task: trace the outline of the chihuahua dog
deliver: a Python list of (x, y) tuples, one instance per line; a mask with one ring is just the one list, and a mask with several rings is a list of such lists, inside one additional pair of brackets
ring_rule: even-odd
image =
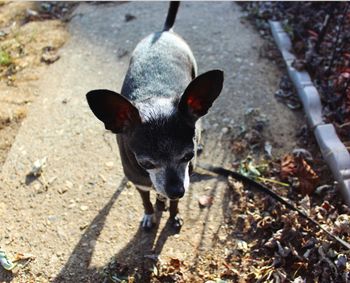
[(129, 181), (133, 182), (140, 193), (144, 208), (144, 216), (141, 222), (142, 228), (151, 229), (155, 223), (154, 209), (150, 199), (150, 191), (153, 187), (157, 193), (155, 208), (159, 211), (166, 210), (166, 200), (170, 200), (169, 210), (170, 214), (170, 222), (174, 228), (181, 229), (182, 221), (178, 214), (178, 200), (183, 197), (189, 186), (190, 163), (196, 152), (196, 123), (200, 117), (206, 114), (214, 101), (219, 95), (223, 86), (223, 72), (219, 70), (213, 70), (197, 76), (197, 67), (191, 49), (181, 37), (172, 31), (180, 2), (171, 2), (163, 30), (150, 35), (139, 42), (132, 54), (129, 67), (120, 94), (106, 89), (92, 90), (86, 95), (89, 106), (96, 117), (104, 123), (106, 129), (116, 134), (124, 172)]

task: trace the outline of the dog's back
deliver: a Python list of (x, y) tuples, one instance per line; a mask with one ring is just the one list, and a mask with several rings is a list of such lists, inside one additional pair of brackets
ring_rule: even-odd
[(171, 30), (174, 23), (178, 4), (177, 2), (172, 2), (169, 11), (167, 19), (165, 23), (163, 31), (157, 32), (150, 35), (143, 39), (136, 47), (132, 55), (129, 68), (122, 87), (121, 94), (130, 100), (134, 101), (138, 101), (146, 99), (150, 97), (168, 97), (179, 96), (197, 74), (197, 68), (195, 59), (190, 48), (182, 38)]

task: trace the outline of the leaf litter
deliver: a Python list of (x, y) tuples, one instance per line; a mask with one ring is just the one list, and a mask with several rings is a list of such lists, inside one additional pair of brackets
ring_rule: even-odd
[[(313, 81), (320, 94), (323, 106), (324, 120), (333, 124), (344, 143), (350, 144), (350, 136), (350, 47), (349, 35), (350, 25), (350, 2), (287, 2), (248, 2), (240, 4), (246, 12), (246, 17), (260, 32), (263, 36), (269, 38), (270, 34), (268, 20), (280, 20), (284, 29), (291, 38), (293, 52), (297, 57), (291, 65), (299, 71), (306, 71), (310, 74)], [(285, 75), (275, 96), (283, 100), (288, 100), (293, 97), (288, 86), (283, 81), (288, 81)], [(290, 102), (286, 102), (288, 106), (295, 107)]]

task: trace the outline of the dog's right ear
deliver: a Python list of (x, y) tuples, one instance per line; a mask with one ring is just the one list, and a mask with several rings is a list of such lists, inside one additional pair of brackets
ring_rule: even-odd
[(205, 115), (215, 100), (219, 95), (223, 87), (223, 71), (219, 70), (212, 70), (200, 75), (193, 80), (191, 82), (186, 89), (179, 102), (178, 107), (179, 111), (187, 118), (187, 120), (193, 123), (201, 117)]
[(115, 92), (109, 90), (102, 89), (98, 90), (93, 90), (87, 93), (86, 96), (90, 108), (96, 117), (104, 123), (107, 130), (110, 130), (114, 133), (119, 133), (123, 132), (127, 129), (141, 123), (141, 119), (137, 108), (128, 100), (121, 95)]

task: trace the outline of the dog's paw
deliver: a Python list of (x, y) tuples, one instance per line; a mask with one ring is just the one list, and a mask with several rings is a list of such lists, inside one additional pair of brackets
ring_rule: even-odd
[(156, 222), (156, 219), (154, 214), (144, 214), (144, 215), (141, 221), (141, 225), (143, 229), (148, 230), (152, 229), (154, 226)]
[(170, 217), (169, 220), (169, 224), (172, 229), (173, 229), (177, 232), (179, 232), (180, 231), (183, 224), (183, 220), (178, 213), (175, 217)]

